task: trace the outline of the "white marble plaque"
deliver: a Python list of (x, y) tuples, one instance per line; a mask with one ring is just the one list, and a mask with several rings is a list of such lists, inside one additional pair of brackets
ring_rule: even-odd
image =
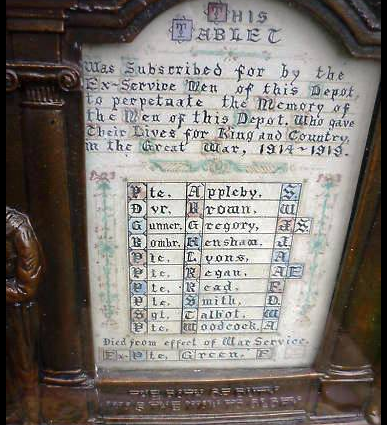
[(343, 250), (378, 87), (380, 69), (377, 63), (351, 58), (344, 48), (312, 19), (280, 1), (252, 0), (230, 0), (222, 2), (191, 1), (169, 10), (149, 25), (131, 44), (84, 46), (84, 69), (89, 245), (95, 349), (98, 367), (123, 370), (164, 369), (311, 367), (320, 346)]

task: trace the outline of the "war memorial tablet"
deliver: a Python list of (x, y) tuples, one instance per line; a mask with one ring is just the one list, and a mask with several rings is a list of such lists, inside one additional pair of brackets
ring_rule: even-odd
[(192, 1), (173, 8), (152, 22), (131, 44), (83, 46), (88, 195), (89, 249), (95, 350), (98, 368), (126, 370), (150, 369), (257, 368), (311, 367), (320, 346), (345, 242), (378, 88), (379, 64), (352, 58), (325, 30), (303, 14), (277, 1), (230, 0), (222, 2)]

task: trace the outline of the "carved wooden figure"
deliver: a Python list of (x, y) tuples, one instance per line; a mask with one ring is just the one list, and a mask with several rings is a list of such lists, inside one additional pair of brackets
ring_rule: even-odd
[(23, 419), (25, 425), (40, 425), (40, 409), (39, 380), (37, 352), (37, 307), (35, 301), (42, 278), (44, 268), (42, 250), (28, 218), (16, 211), (6, 207), (6, 366), (6, 402), (7, 424), (19, 423)]

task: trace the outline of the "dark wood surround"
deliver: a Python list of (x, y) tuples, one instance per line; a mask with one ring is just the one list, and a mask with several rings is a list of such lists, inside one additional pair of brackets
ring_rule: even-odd
[[(379, 368), (380, 264), (379, 251), (381, 143), (379, 103), (376, 108), (350, 233), (320, 355), (311, 370), (209, 372), (202, 375), (186, 372), (176, 375), (169, 373), (96, 376), (92, 349), (86, 235), (84, 132), (81, 73), (81, 51), (83, 43), (130, 42), (153, 18), (182, 0), (6, 0), (6, 205), (28, 214), (45, 253), (47, 266), (39, 297), (41, 329), (40, 334), (41, 406), (43, 423), (70, 425), (91, 423), (102, 424), (252, 424), (288, 424), (349, 422), (366, 418), (373, 424), (380, 423), (378, 402)], [(354, 56), (379, 61), (381, 53), (380, 2), (373, 0), (293, 0), (289, 2), (334, 33)], [(147, 406), (150, 399), (155, 396), (165, 402), (167, 408), (157, 416), (145, 408), (132, 417), (126, 413), (125, 407), (132, 399)], [(200, 394), (196, 400), (214, 401), (213, 407), (202, 413), (194, 407), (190, 410), (179, 409), (178, 401), (192, 398), (192, 394)], [(249, 391), (258, 391), (266, 407), (257, 413), (249, 408)], [(222, 397), (239, 400), (237, 407), (231, 403), (229, 411), (218, 411), (215, 400)]]

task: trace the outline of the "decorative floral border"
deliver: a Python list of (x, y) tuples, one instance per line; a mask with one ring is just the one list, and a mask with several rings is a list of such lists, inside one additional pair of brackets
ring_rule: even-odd
[(105, 319), (105, 323), (102, 325), (110, 328), (118, 326), (117, 319), (120, 310), (119, 303), (120, 298), (118, 289), (117, 278), (117, 270), (115, 269), (114, 262), (115, 255), (118, 248), (115, 241), (116, 228), (115, 207), (115, 196), (110, 182), (115, 178), (115, 173), (98, 173), (93, 171), (90, 180), (96, 182), (95, 191), (93, 195), (95, 203), (96, 219), (97, 224), (94, 230), (95, 236), (95, 247), (97, 254), (96, 266), (99, 273), (98, 278), (98, 294), (102, 305), (101, 312)]
[(192, 161), (176, 161), (150, 160), (150, 166), (152, 171), (157, 171), (165, 173), (189, 173), (208, 172), (217, 175), (227, 175), (233, 173), (262, 174), (285, 174), (288, 170), (288, 164), (284, 163), (264, 162), (254, 162), (247, 164), (242, 164), (229, 160), (222, 160), (212, 159), (214, 160)]
[(334, 194), (334, 189), (340, 185), (342, 179), (342, 175), (321, 175), (318, 180), (322, 190), (316, 197), (318, 203), (321, 211), (320, 218), (317, 223), (316, 232), (312, 237), (310, 245), (310, 250), (312, 258), (310, 266), (310, 277), (309, 281), (305, 286), (301, 293), (300, 307), (300, 315), (303, 320), (311, 320), (310, 314), (317, 303), (319, 295), (319, 283), (322, 272), (320, 257), (324, 255), (329, 245), (329, 241), (328, 236), (332, 218), (330, 212), (334, 210), (337, 198)]

